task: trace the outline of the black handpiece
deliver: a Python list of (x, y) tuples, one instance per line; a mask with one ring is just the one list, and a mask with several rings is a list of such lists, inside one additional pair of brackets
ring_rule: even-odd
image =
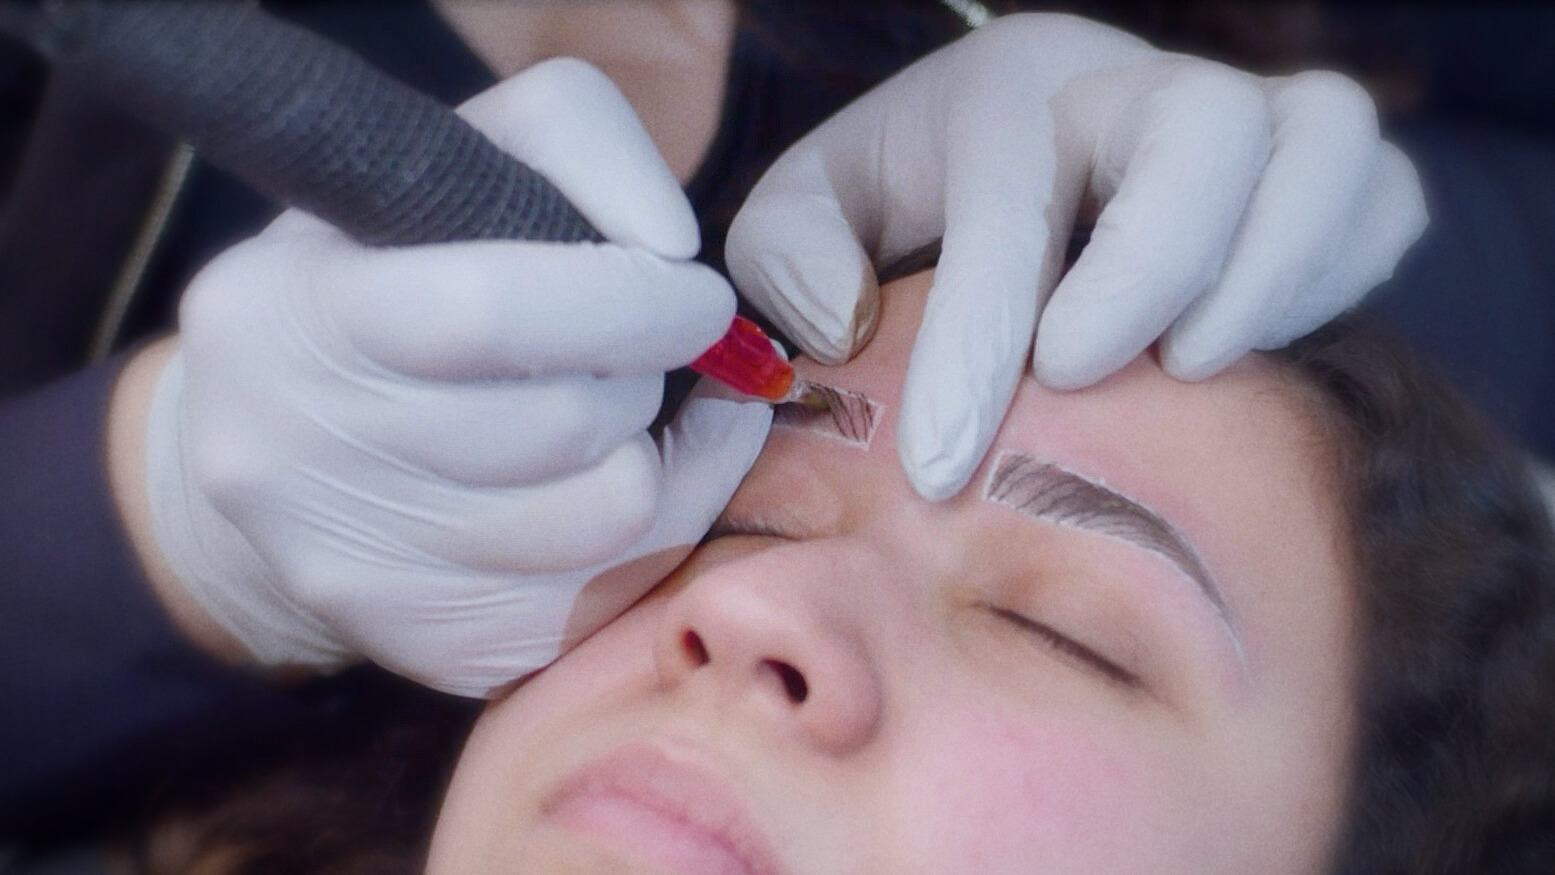
[[(547, 179), (506, 153), (439, 102), (391, 78), (352, 53), (311, 32), (270, 17), (247, 3), (158, 0), (46, 0), (43, 10), (11, 0), (0, 0), (0, 28), (20, 35), (56, 63), (80, 67), (114, 102), (191, 144), (205, 158), (282, 204), (303, 208), (369, 245), (404, 245), (479, 239), (523, 239), (553, 242), (603, 241), (603, 237)], [(688, 367), (775, 403), (795, 401), (818, 410), (828, 409), (828, 399), (800, 379), (755, 323), (737, 316), (728, 333)]]
[(0, 26), (17, 33), (55, 63), (82, 67), (110, 100), (191, 145), (203, 157), (278, 202), (307, 210), (368, 245), (400, 245), (478, 239), (527, 239), (556, 242), (599, 241), (604, 239), (548, 180), (502, 150), (440, 102), (388, 76), (348, 50), (302, 28), (273, 18), (251, 4), (231, 2), (56, 0), (39, 7), (11, 2), (0, 13)]

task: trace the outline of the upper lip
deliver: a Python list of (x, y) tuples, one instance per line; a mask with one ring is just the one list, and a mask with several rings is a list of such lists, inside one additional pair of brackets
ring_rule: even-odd
[(675, 746), (633, 742), (591, 762), (570, 777), (544, 806), (548, 813), (554, 812), (568, 801), (590, 796), (609, 796), (633, 803), (683, 825), (686, 829), (722, 846), (741, 862), (749, 875), (783, 875), (764, 836), (751, 821), (744, 806), (727, 783), (703, 768), (687, 751), (676, 750)]

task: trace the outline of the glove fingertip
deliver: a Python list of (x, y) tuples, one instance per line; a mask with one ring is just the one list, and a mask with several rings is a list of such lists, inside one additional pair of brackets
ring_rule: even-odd
[(1056, 348), (1044, 342), (1039, 334), (1032, 358), (1032, 375), (1043, 385), (1056, 390), (1067, 391), (1084, 388), (1097, 382), (1107, 373), (1114, 369), (1097, 363), (1080, 351)]
[(1031, 359), (1031, 373), (1042, 385), (1061, 391), (1075, 390), (1090, 386), (1127, 364), (1148, 345), (1150, 337), (1131, 322), (1127, 315), (1065, 305), (1075, 300), (1072, 296), (1059, 297), (1055, 295), (1038, 324)]
[(667, 259), (682, 261), (694, 258), (701, 248), (700, 232), (695, 215), (689, 203), (678, 191), (650, 188), (641, 192), (641, 200), (620, 203), (619, 215), (599, 215), (600, 230), (608, 239), (622, 244), (639, 246)]
[[(714, 479), (737, 481), (754, 461), (764, 444), (773, 416), (772, 404), (739, 393), (712, 379), (701, 379), (674, 420), (660, 440), (666, 482), (703, 479), (709, 467), (722, 476)], [(738, 474), (727, 474), (737, 468)]]
[(940, 501), (956, 495), (969, 481), (987, 443), (978, 438), (976, 424), (960, 420), (949, 428), (937, 427), (933, 416), (922, 415), (920, 406), (907, 404), (904, 399), (903, 411), (897, 426), (898, 455), (909, 482), (919, 495), (929, 501)]
[(968, 477), (960, 475), (955, 471), (931, 463), (918, 466), (906, 463), (907, 476), (915, 491), (926, 500), (936, 502), (952, 497), (960, 491), (966, 484)]
[(853, 230), (830, 199), (798, 195), (770, 195), (745, 206), (732, 225), (726, 250), (729, 271), (737, 286), (752, 303), (810, 356), (829, 365), (848, 361), (872, 332), (878, 307), (878, 286), (872, 262), (858, 243)]
[(904, 441), (900, 448), (900, 454), (905, 473), (914, 490), (926, 500), (937, 502), (952, 497), (962, 490), (970, 478), (970, 473), (962, 463), (943, 454), (931, 453), (926, 458), (911, 450)]
[(1233, 346), (1211, 342), (1193, 335), (1191, 331), (1180, 331), (1175, 325), (1162, 339), (1159, 346), (1160, 361), (1164, 370), (1176, 379), (1188, 382), (1199, 382), (1212, 376), (1228, 366), (1247, 350), (1247, 345)]

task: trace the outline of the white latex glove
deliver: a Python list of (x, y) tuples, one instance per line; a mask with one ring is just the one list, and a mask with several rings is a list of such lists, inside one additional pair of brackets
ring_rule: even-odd
[(644, 430), (658, 412), (665, 371), (689, 363), (722, 335), (735, 313), (733, 291), (714, 271), (692, 262), (699, 235), (690, 206), (626, 101), (602, 74), (578, 60), (544, 63), (472, 99), (459, 111), (493, 140), (550, 178), (613, 243), (472, 242), (391, 249), (365, 249), (311, 216), (293, 210), (217, 259), (193, 281), (180, 310), (182, 350), (160, 377), (148, 420), (148, 481), (156, 541), (189, 595), (264, 664), (334, 667), (364, 656), (444, 692), (479, 696), (546, 664), (568, 643), (617, 614), (664, 576), (705, 532), (758, 454), (770, 422), (770, 407), (698, 390), (656, 447)]
[[(897, 441), (907, 475), (920, 495), (937, 500), (959, 492), (979, 463), (1005, 413), (1028, 355), (1037, 379), (1054, 388), (1081, 388), (1117, 370), (1159, 338), (1163, 366), (1181, 379), (1205, 378), (1250, 350), (1279, 347), (1334, 317), (1386, 277), (1426, 224), (1422, 190), (1409, 160), (1379, 137), (1374, 103), (1357, 83), (1329, 72), (1263, 79), (1209, 61), (1162, 52), (1118, 30), (1069, 15), (1027, 14), (1002, 17), (921, 60), (856, 101), (790, 148), (761, 179), (735, 220), (727, 242), (727, 262), (739, 289), (811, 355), (830, 364), (851, 358), (872, 335), (878, 304), (875, 265), (885, 266), (943, 237), (943, 251), (905, 378)], [(1060, 283), (1063, 256), (1077, 215), (1096, 214), (1091, 243)]]

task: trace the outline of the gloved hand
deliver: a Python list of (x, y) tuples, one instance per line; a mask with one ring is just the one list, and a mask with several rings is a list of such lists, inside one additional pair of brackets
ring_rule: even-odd
[[(1095, 382), (1135, 358), (1158, 337), (1165, 369), (1182, 379), (1206, 378), (1250, 349), (1279, 347), (1334, 317), (1386, 277), (1426, 224), (1419, 178), (1402, 152), (1380, 140), (1374, 105), (1358, 84), (1335, 73), (1314, 72), (1265, 80), (1216, 63), (1164, 52), (1110, 27), (1060, 14), (1025, 14), (1002, 17), (914, 64), (849, 106), (790, 148), (758, 183), (730, 229), (726, 257), (737, 287), (811, 355), (830, 364), (848, 359), (869, 340), (878, 305), (875, 271), (943, 237), (942, 254), (906, 376), (897, 442), (907, 475), (919, 493), (934, 500), (958, 493), (979, 463), (1005, 413), (1028, 354), (1037, 379), (1054, 388), (1077, 388)], [(1066, 245), (1077, 217), (1095, 219), (1094, 235), (1074, 267), (1059, 281)]]
[(771, 408), (698, 389), (656, 447), (644, 430), (658, 412), (664, 371), (687, 364), (722, 336), (734, 314), (733, 291), (713, 270), (688, 261), (698, 247), (698, 227), (683, 194), (624, 98), (603, 75), (577, 60), (541, 64), (471, 100), (459, 111), (493, 140), (550, 178), (613, 243), (595, 245), (489, 241), (388, 249), (366, 249), (312, 216), (293, 211), (215, 260), (192, 283), (180, 308), (181, 350), (159, 378), (148, 419), (148, 484), (156, 542), (190, 597), (266, 665), (337, 666), (363, 656), (444, 692), (479, 696), (551, 661), (563, 646), (618, 613), (663, 577), (704, 533), (760, 451)]

